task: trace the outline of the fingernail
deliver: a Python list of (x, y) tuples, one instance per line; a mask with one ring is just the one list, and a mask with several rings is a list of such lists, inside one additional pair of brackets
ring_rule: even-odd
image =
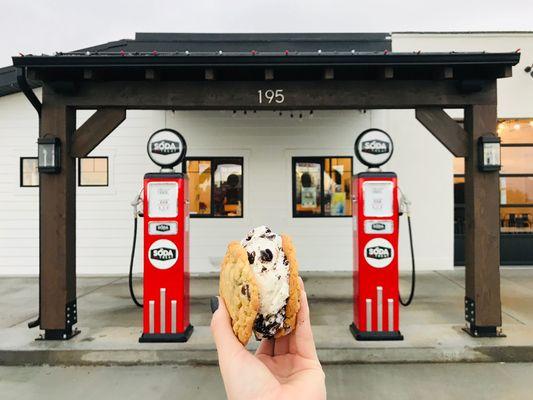
[(210, 305), (212, 313), (213, 313), (217, 310), (219, 306), (219, 302), (218, 297), (214, 296), (215, 297), (211, 297), (210, 301)]

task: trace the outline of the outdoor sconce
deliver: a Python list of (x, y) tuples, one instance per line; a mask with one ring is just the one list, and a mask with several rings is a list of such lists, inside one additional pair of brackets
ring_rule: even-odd
[(479, 137), (478, 142), (478, 166), (481, 171), (499, 171), (501, 167), (500, 143), (500, 139), (498, 136), (487, 134)]
[(49, 137), (43, 137), (38, 139), (38, 168), (39, 172), (48, 173), (58, 173), (60, 170), (60, 140), (55, 137), (47, 136)]

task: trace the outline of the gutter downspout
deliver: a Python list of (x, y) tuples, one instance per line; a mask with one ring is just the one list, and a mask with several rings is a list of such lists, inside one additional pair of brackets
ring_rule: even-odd
[[(41, 116), (42, 104), (33, 91), (29, 85), (26, 76), (26, 66), (21, 68), (17, 68), (17, 82), (19, 87), (29, 101), (38, 113), (39, 121), (39, 128), (41, 124)], [(39, 306), (38, 315), (37, 319), (33, 320), (28, 323), (28, 328), (34, 328), (40, 325), (41, 319), (41, 258), (39, 255)], [(39, 218), (39, 233), (40, 231), (40, 216)], [(39, 186), (39, 196), (40, 194), (40, 184)]]
[(39, 123), (40, 121), (42, 105), (41, 103), (29, 85), (26, 76), (26, 67), (18, 67), (17, 70), (17, 82), (19, 87), (24, 94), (33, 106), (37, 112), (39, 116)]

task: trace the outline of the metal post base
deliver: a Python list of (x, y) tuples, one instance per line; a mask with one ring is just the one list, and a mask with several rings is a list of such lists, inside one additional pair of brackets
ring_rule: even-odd
[(467, 324), (462, 330), (468, 334), (473, 337), (505, 337), (507, 336), (501, 332), (501, 327), (489, 326), (476, 326), (472, 324), (467, 323)]
[(66, 329), (45, 329), (43, 334), (39, 335), (39, 337), (35, 340), (68, 340), (79, 334), (81, 331), (75, 328), (70, 327)]
[(194, 327), (190, 324), (183, 333), (176, 333), (160, 334), (156, 333), (152, 334), (148, 333), (143, 333), (139, 339), (139, 343), (146, 343), (169, 342), (187, 342), (192, 334)]
[(356, 327), (353, 322), (349, 327), (352, 334), (356, 340), (361, 341), (380, 341), (395, 340), (393, 341), (403, 340), (404, 338), (400, 331), (382, 331), (362, 332)]

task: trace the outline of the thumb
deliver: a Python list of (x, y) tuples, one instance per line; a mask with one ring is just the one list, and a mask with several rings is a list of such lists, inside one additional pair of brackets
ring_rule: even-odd
[(211, 298), (211, 307), (213, 314), (210, 327), (214, 338), (221, 367), (226, 363), (231, 362), (232, 357), (245, 348), (238, 340), (233, 331), (231, 324), (231, 320), (223, 299), (217, 296)]

